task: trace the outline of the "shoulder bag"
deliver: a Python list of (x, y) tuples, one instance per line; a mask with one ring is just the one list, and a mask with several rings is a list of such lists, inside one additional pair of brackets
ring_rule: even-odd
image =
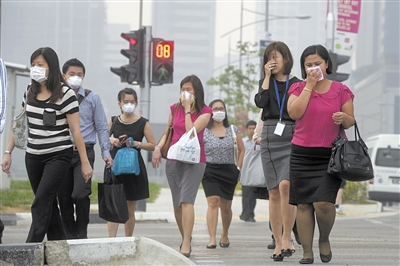
[(261, 150), (256, 150), (256, 146), (254, 144), (254, 149), (247, 149), (245, 152), (241, 173), (240, 182), (242, 186), (259, 187), (266, 187), (266, 181), (263, 170), (262, 165), (261, 154)]
[(172, 139), (173, 133), (173, 123), (174, 117), (180, 104), (181, 103), (177, 103), (175, 106), (171, 121), (169, 123), (168, 127), (163, 135), (163, 136), (165, 135), (166, 136), (164, 144), (162, 148), (161, 147), (161, 152), (162, 158), (167, 159), (167, 156), (170, 145)]
[(232, 132), (232, 136), (234, 144), (234, 157), (235, 163), (237, 166), (238, 158), (238, 153), (237, 138), (236, 134), (234, 130), (233, 125), (230, 126)]
[(345, 136), (343, 127), (341, 125), (338, 137), (332, 142), (332, 151), (327, 170), (328, 173), (345, 180), (354, 182), (361, 181), (366, 181), (371, 179), (374, 177), (372, 163), (368, 152), (368, 148), (362, 139), (356, 122), (354, 123), (355, 141), (349, 141)]
[(28, 122), (28, 118), (26, 114), (27, 98), (28, 94), (29, 84), (26, 90), (24, 108), (22, 112), (16, 116), (15, 116), (13, 120), (15, 122), (12, 130), (14, 139), (14, 146), (17, 148), (21, 149), (26, 150), (28, 141), (29, 131)]

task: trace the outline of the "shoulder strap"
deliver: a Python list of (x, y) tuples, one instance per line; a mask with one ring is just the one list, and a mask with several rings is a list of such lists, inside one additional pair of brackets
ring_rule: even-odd
[(180, 105), (179, 101), (178, 104), (177, 102), (174, 108), (174, 110), (172, 114), (172, 118), (170, 122), (170, 126), (172, 126), (174, 118), (174, 117), (176, 114), (177, 110)]
[[(92, 91), (88, 89), (84, 89), (85, 95), (86, 98)], [(85, 98), (80, 95), (78, 95), (78, 104), (80, 104), (83, 100)]]
[(112, 125), (110, 129), (110, 133), (109, 136), (111, 136), (113, 132), (114, 127), (117, 120), (117, 117), (115, 116), (113, 116), (111, 117)]
[(231, 126), (230, 124), (230, 126), (232, 133), (232, 137), (235, 144), (236, 144), (237, 140), (237, 137), (232, 124)]

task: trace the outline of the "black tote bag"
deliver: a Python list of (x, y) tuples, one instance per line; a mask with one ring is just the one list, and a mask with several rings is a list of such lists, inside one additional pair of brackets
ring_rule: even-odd
[(334, 141), (332, 144), (332, 152), (327, 171), (328, 173), (345, 180), (354, 182), (361, 181), (366, 181), (372, 179), (374, 176), (372, 164), (370, 157), (368, 153), (368, 148), (361, 137), (358, 128), (357, 123), (355, 122), (354, 127), (355, 141), (351, 141), (347, 140), (344, 135), (344, 128), (341, 126), (338, 137)]
[(98, 198), (99, 214), (100, 218), (110, 222), (121, 223), (125, 223), (129, 217), (128, 212), (127, 203), (124, 192), (122, 183), (117, 183), (116, 179), (110, 168), (105, 168), (104, 173), (104, 183), (98, 183)]

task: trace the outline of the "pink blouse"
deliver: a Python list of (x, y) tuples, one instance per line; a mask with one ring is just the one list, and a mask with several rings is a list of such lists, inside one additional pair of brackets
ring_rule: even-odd
[[(292, 140), (293, 144), (304, 147), (321, 147), (330, 148), (333, 141), (338, 136), (340, 125), (335, 125), (332, 117), (333, 113), (340, 111), (342, 106), (350, 99), (354, 100), (354, 95), (347, 86), (339, 82), (333, 81), (330, 88), (327, 92), (322, 94), (312, 91), (308, 106), (304, 114), (300, 119), (296, 120), (296, 125), (294, 134)], [(293, 84), (290, 88), (288, 94), (291, 95), (299, 96), (306, 84), (306, 82), (299, 82)]]
[[(179, 106), (174, 117), (173, 124), (173, 128), (174, 130), (172, 138), (170, 145), (171, 146), (177, 142), (180, 138), (186, 131), (185, 122), (185, 113), (183, 108)], [(199, 140), (200, 148), (201, 148), (200, 163), (206, 163), (206, 158), (204, 148), (204, 144), (203, 140), (204, 134), (204, 129), (197, 133), (197, 135)], [(193, 112), (191, 115), (191, 118), (193, 122), (202, 114), (206, 114), (208, 113), (212, 114), (212, 110), (211, 108), (207, 106), (203, 106), (203, 107), (200, 114), (197, 114), (197, 112)], [(171, 104), (170, 109), (172, 114), (173, 114), (175, 107), (176, 103), (172, 105)]]

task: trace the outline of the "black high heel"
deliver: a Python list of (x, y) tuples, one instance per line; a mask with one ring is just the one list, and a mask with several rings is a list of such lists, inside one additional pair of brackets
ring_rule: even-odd
[(282, 254), (273, 254), (270, 258), (274, 259), (272, 260), (275, 261), (283, 261), (284, 258)]
[(313, 264), (314, 262), (314, 258), (303, 258), (298, 262), (301, 264)]
[(223, 248), (228, 248), (230, 244), (230, 242), (226, 243), (219, 242), (220, 247)]
[(331, 252), (327, 255), (324, 255), (320, 253), (320, 258), (323, 263), (328, 263), (332, 258), (332, 252), (330, 251)]
[(294, 253), (292, 249), (283, 249), (282, 248), (281, 253), (283, 257), (291, 257), (293, 253)]
[(182, 255), (188, 258), (189, 258), (192, 251), (191, 246), (190, 247), (190, 251), (187, 253), (180, 252)]

